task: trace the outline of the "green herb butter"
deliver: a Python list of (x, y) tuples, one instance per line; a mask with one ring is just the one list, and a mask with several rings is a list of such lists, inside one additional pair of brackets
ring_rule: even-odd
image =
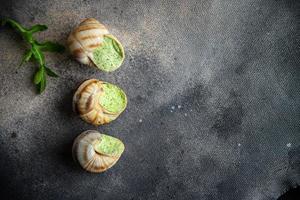
[(114, 113), (118, 113), (123, 111), (125, 109), (126, 105), (126, 96), (122, 89), (121, 89), (114, 85), (109, 83), (104, 83), (103, 86), (103, 93), (104, 93), (100, 98), (99, 103), (107, 110)]
[(102, 45), (97, 48), (93, 51), (93, 61), (98, 68), (104, 71), (110, 72), (115, 70), (120, 66), (123, 61), (124, 57), (124, 54), (122, 46), (112, 37), (108, 36), (104, 36), (104, 39)]
[(95, 146), (95, 150), (100, 153), (107, 155), (114, 156), (120, 156), (123, 152), (125, 148), (123, 143), (118, 139), (104, 134), (102, 134), (101, 139), (101, 141)]

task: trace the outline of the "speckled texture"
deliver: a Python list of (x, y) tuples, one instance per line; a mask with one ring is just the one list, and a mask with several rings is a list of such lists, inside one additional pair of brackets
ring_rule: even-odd
[[(83, 18), (93, 17), (103, 22), (122, 43), (127, 57), (122, 67), (113, 73), (107, 73), (82, 65), (71, 59), (68, 53), (61, 55), (48, 53), (47, 64), (60, 74), (60, 78), (48, 80), (48, 85), (44, 94), (38, 96), (31, 81), (36, 65), (30, 64), (16, 70), (25, 47), (18, 35), (8, 28), (0, 28), (0, 80), (2, 85), (0, 89), (0, 173), (0, 188), (5, 199), (54, 199), (78, 200), (103, 199), (149, 199), (254, 200), (274, 200), (291, 185), (300, 184), (300, 111), (299, 24), (299, 0), (262, 0), (144, 1), (63, 1), (57, 0), (49, 1), (18, 0), (1, 2), (0, 15), (11, 17), (29, 26), (36, 23), (47, 24), (50, 30), (39, 34), (39, 38), (57, 41), (64, 43), (69, 33)], [(128, 109), (111, 124), (96, 128), (86, 123), (73, 114), (71, 106), (73, 92), (82, 81), (89, 78), (96, 78), (116, 84), (125, 90), (128, 97)], [(121, 139), (126, 146), (126, 150), (116, 165), (105, 173), (97, 175), (85, 172), (72, 161), (71, 146), (74, 138), (86, 129), (96, 129)]]

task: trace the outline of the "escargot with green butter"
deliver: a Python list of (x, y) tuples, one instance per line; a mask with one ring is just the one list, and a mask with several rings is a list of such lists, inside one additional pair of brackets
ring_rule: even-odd
[(83, 120), (94, 125), (99, 125), (106, 124), (116, 119), (125, 109), (127, 105), (127, 98), (125, 92), (120, 88), (113, 84), (105, 82), (95, 79), (90, 79), (83, 82), (79, 87), (75, 93), (73, 97), (73, 110), (80, 115)]
[(121, 140), (111, 136), (104, 134), (99, 133), (98, 131), (92, 130), (88, 130), (80, 134), (74, 141), (72, 149), (73, 159), (78, 162), (82, 168), (90, 172), (99, 173), (105, 171), (113, 166), (119, 159), (124, 151), (125, 147)]
[(113, 71), (120, 67), (124, 60), (125, 56), (123, 47), (116, 37), (109, 33), (108, 29), (102, 24), (94, 18), (88, 18), (81, 22), (71, 33), (68, 38), (68, 44), (71, 54), (81, 63), (86, 64), (91, 66), (95, 66), (99, 69), (104, 71), (109, 72)]

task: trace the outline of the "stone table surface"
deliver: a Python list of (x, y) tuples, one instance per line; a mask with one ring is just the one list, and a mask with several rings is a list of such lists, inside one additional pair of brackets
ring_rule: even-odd
[[(39, 23), (48, 25), (48, 30), (39, 34), (37, 38), (65, 43), (69, 32), (84, 18), (93, 17), (101, 21), (124, 44), (127, 58), (121, 68), (110, 74), (79, 64), (67, 52), (60, 55), (49, 52), (46, 56), (47, 64), (61, 76), (57, 79), (49, 78), (46, 90), (42, 95), (38, 95), (31, 80), (37, 67), (33, 62), (17, 69), (26, 46), (20, 37), (10, 27), (0, 28), (0, 156), (0, 190), (4, 199), (49, 199), (53, 200), (128, 199), (151, 199), (253, 200), (274, 200), (290, 187), (300, 184), (300, 126), (299, 11), (299, 0), (250, 0), (246, 1), (230, 0), (172, 1), (92, 1), (48, 0), (44, 1), (26, 0), (10, 1), (1, 1), (0, 10), (1, 17), (12, 17), (27, 26)], [(81, 82), (89, 78), (98, 78), (118, 85), (126, 91), (129, 102), (126, 111), (115, 121), (105, 126), (95, 127), (84, 122), (72, 112), (71, 104), (73, 92)], [(75, 137), (83, 131), (93, 129), (120, 138), (127, 147), (120, 160), (113, 168), (102, 174), (87, 173), (72, 161), (71, 146)]]

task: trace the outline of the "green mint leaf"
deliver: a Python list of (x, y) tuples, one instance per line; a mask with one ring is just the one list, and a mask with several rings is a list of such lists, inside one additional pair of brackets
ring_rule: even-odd
[(53, 71), (49, 68), (45, 66), (45, 68), (46, 74), (50, 76), (51, 77), (58, 77), (58, 75)]
[(9, 25), (16, 30), (22, 34), (23, 33), (27, 32), (27, 29), (25, 28), (17, 22), (14, 20), (10, 19), (6, 18), (8, 19), (3, 19), (1, 24), (3, 25), (7, 24)]
[(29, 61), (32, 55), (32, 51), (31, 50), (27, 50), (24, 54), (21, 62), (19, 66), (22, 66), (24, 63)]
[(37, 45), (33, 44), (32, 47), (31, 51), (32, 51), (34, 57), (38, 62), (40, 66), (44, 66), (44, 61), (45, 63), (44, 58), (44, 56), (42, 52), (40, 50)]
[(19, 32), (24, 39), (28, 42), (31, 43), (33, 40), (32, 34), (24, 27), (14, 20), (10, 19), (6, 19), (2, 20), (2, 22), (3, 26), (4, 24), (8, 24), (9, 25), (13, 28), (18, 32)]
[(45, 90), (46, 86), (46, 77), (44, 77), (38, 85), (39, 94), (40, 94)]
[(34, 84), (39, 84), (42, 80), (44, 77), (44, 72), (43, 67), (40, 67), (38, 71), (36, 73), (34, 77), (34, 81), (33, 79)]
[(42, 31), (46, 30), (49, 28), (45, 25), (38, 24), (36, 25), (35, 25), (30, 28), (29, 28), (28, 32), (33, 33), (39, 32)]
[(41, 50), (42, 51), (55, 52), (62, 53), (65, 49), (65, 47), (64, 46), (57, 43), (52, 42), (48, 41), (47, 42), (39, 44), (39, 46)]
[(9, 25), (22, 35), (25, 41), (31, 45), (31, 49), (26, 51), (22, 58), (22, 62), (21, 62), (20, 66), (26, 62), (28, 62), (31, 58), (36, 61), (37, 61), (40, 67), (38, 71), (35, 73), (33, 81), (36, 86), (37, 86), (39, 93), (41, 93), (45, 90), (46, 84), (46, 75), (53, 77), (57, 77), (58, 75), (50, 69), (45, 66), (45, 58), (43, 52), (43, 51), (58, 52), (63, 52), (65, 48), (61, 45), (57, 43), (49, 42), (40, 43), (33, 37), (33, 33), (46, 30), (48, 26), (39, 24), (35, 25), (30, 28), (29, 29), (24, 27), (14, 20), (7, 18), (5, 19), (0, 19), (0, 25)]

